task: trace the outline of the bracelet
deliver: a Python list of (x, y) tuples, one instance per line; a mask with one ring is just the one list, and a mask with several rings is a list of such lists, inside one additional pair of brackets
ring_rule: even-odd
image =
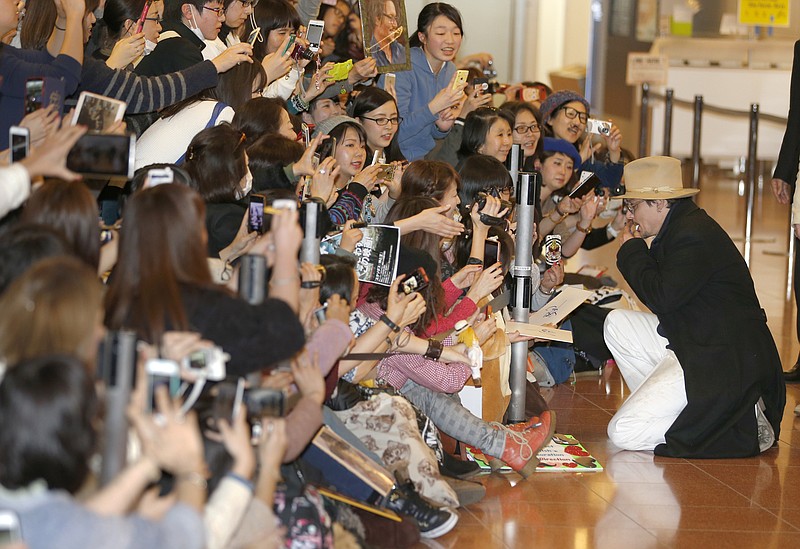
[(483, 265), (484, 261), (472, 256), (470, 257), (469, 257), (466, 263), (466, 265)]
[(54, 23), (55, 28), (58, 30), (62, 31), (66, 31), (66, 28), (59, 27), (57, 24), (57, 20), (56, 23)]
[(184, 480), (204, 490), (207, 490), (207, 481), (205, 476), (195, 471), (193, 471), (188, 473), (182, 474), (178, 476), (178, 480)]
[(609, 237), (613, 239), (617, 237), (619, 235), (619, 231), (615, 229), (612, 225), (613, 224), (609, 224), (606, 226), (606, 230)]
[(592, 230), (592, 228), (591, 224), (586, 228), (582, 228), (579, 223), (577, 223), (575, 228), (580, 232), (585, 234), (589, 234)]
[(395, 323), (385, 314), (384, 314), (379, 317), (380, 322), (381, 321), (389, 327), (393, 332), (398, 333), (400, 332), (400, 327)]
[(540, 285), (538, 289), (539, 292), (543, 295), (547, 296), (551, 296), (553, 293), (555, 289), (555, 287), (551, 288), (549, 292), (546, 292), (544, 291), (542, 286)]
[(309, 110), (309, 103), (303, 100), (299, 95), (296, 94), (291, 96), (290, 101), (293, 107), (299, 112), (303, 112)]
[(556, 205), (555, 210), (558, 214), (562, 216), (566, 216), (570, 214), (568, 213), (564, 213), (559, 209), (560, 203), (560, 202)]
[(424, 355), (427, 358), (436, 361), (438, 361), (442, 354), (443, 350), (443, 345), (440, 341), (433, 339), (428, 339), (428, 347)]
[(557, 212), (557, 207), (556, 210), (555, 210), (548, 215), (548, 218), (552, 221), (557, 225), (564, 221), (569, 214), (562, 214), (558, 212), (559, 217), (558, 220), (553, 219), (552, 215)]

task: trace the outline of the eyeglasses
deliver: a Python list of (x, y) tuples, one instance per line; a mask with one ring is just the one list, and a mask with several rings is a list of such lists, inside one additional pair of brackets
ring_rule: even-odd
[(145, 21), (150, 21), (155, 22), (161, 24), (163, 20), (161, 17), (147, 17), (146, 16)]
[(203, 9), (214, 12), (217, 16), (218, 18), (224, 16), (224, 9), (223, 7), (211, 8), (203, 5)]
[(382, 17), (384, 17), (388, 20), (392, 22), (397, 23), (398, 21), (398, 17), (395, 15), (384, 14), (386, 13), (382, 14)]
[(636, 201), (636, 202), (628, 200), (623, 200), (623, 204), (622, 209), (624, 214), (628, 214), (635, 215), (635, 211), (638, 206), (645, 201), (643, 200)]
[(568, 119), (575, 119), (577, 115), (581, 123), (586, 124), (588, 119), (588, 114), (584, 112), (581, 112), (571, 107), (566, 106), (561, 108)]
[(376, 118), (361, 117), (361, 118), (375, 122), (379, 126), (385, 126), (390, 123), (394, 125), (399, 125), (403, 122), (403, 118), (398, 116), (399, 117), (394, 117), (390, 118), (386, 117)]
[(514, 127), (514, 131), (518, 134), (523, 135), (527, 133), (540, 133), (540, 129), (538, 124), (535, 123), (530, 125), (518, 125)]

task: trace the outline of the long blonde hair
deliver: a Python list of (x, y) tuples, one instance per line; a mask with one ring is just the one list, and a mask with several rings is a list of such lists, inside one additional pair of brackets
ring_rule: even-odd
[(63, 256), (44, 259), (36, 263), (12, 283), (0, 296), (0, 357), (10, 367), (23, 360), (53, 354), (65, 354), (75, 356), (90, 365), (96, 353), (95, 342), (95, 331), (102, 304), (102, 287), (95, 273), (84, 263), (76, 258)]

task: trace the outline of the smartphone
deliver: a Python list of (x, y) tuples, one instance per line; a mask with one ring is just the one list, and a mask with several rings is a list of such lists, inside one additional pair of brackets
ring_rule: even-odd
[(550, 234), (545, 237), (543, 248), (544, 258), (547, 265), (551, 266), (561, 261), (562, 255), (562, 248), (561, 235)]
[(152, 169), (148, 170), (144, 185), (144, 188), (154, 187), (162, 184), (173, 183), (174, 179), (174, 171), (169, 167), (158, 169)]
[(541, 90), (537, 87), (525, 87), (520, 90), (519, 94), (522, 101), (529, 102), (542, 101), (543, 99), (541, 94)]
[(423, 290), (425, 288), (429, 285), (429, 279), (424, 268), (423, 267), (419, 267), (404, 279), (400, 284), (402, 292), (406, 295)]
[(261, 234), (265, 233), (264, 218), (264, 209), (266, 201), (264, 196), (259, 194), (251, 194), (250, 199), (248, 217), (248, 232), (255, 232)]
[(324, 28), (324, 21), (320, 20), (310, 20), (307, 27), (306, 38), (309, 43), (309, 49), (312, 51), (317, 52), (320, 48), (322, 40)]
[(22, 541), (21, 529), (19, 519), (16, 513), (10, 510), (0, 510), (0, 546), (5, 546), (6, 544), (17, 543)]
[(44, 79), (42, 78), (31, 78), (26, 81), (25, 102), (25, 114), (29, 114), (44, 107), (43, 99)]
[(286, 53), (292, 49), (296, 40), (296, 35), (292, 34), (294, 35), (291, 35), (286, 47), (283, 52), (282, 55), (286, 55)]
[(396, 75), (393, 73), (386, 73), (384, 77), (384, 89), (388, 88), (389, 86), (394, 87), (396, 82)]
[(304, 143), (306, 148), (309, 147), (311, 139), (311, 132), (309, 126), (304, 122), (302, 122), (301, 127)]
[(157, 411), (157, 406), (155, 397), (157, 387), (163, 386), (167, 388), (170, 397), (177, 395), (180, 385), (180, 368), (177, 362), (164, 359), (151, 359), (146, 362), (145, 369), (147, 380), (147, 390), (145, 402), (145, 410), (148, 414)]
[(126, 102), (97, 94), (84, 91), (80, 93), (75, 111), (72, 118), (71, 125), (81, 124), (87, 126), (90, 131), (100, 132), (106, 130), (116, 122), (121, 121), (127, 108)]
[(601, 120), (589, 118), (587, 121), (587, 130), (589, 133), (604, 136), (609, 136), (612, 128), (612, 123), (608, 121)]
[(329, 156), (335, 158), (337, 145), (337, 139), (334, 137), (332, 137), (332, 143), (331, 150)]
[(489, 91), (489, 78), (473, 78), (472, 83), (474, 90), (477, 94), (482, 95)]
[(27, 128), (16, 126), (11, 126), (9, 130), (9, 140), (11, 152), (11, 162), (13, 163), (18, 162), (26, 158), (29, 153), (30, 143), (30, 130)]
[(353, 62), (350, 58), (347, 61), (335, 64), (332, 68), (328, 70), (328, 77), (338, 82), (347, 79), (353, 67)]
[(251, 31), (248, 37), (247, 42), (253, 47), (255, 43), (258, 39), (261, 32), (261, 27), (257, 27)]
[(152, 4), (151, 0), (146, 1), (137, 24), (136, 30), (136, 34), (142, 33), (144, 24), (150, 8)]
[(466, 83), (468, 79), (469, 73), (467, 70), (458, 70), (453, 84), (453, 90), (457, 89), (461, 85)]
[(391, 180), (394, 178), (395, 172), (395, 166), (391, 164), (381, 164), (381, 170), (376, 175), (376, 179), (384, 181)]
[(569, 193), (569, 198), (582, 198), (590, 192), (596, 189), (601, 182), (599, 178), (592, 172), (587, 171), (583, 171), (580, 175), (579, 181)]
[(181, 366), (184, 370), (190, 371), (212, 381), (221, 381), (225, 379), (226, 375), (226, 364), (231, 356), (224, 352), (221, 347), (214, 347), (202, 349), (191, 354), (183, 359)]
[(112, 179), (132, 179), (134, 172), (136, 138), (135, 134), (127, 135), (120, 135), (93, 133), (87, 133), (80, 138), (70, 151), (67, 157), (67, 168), (77, 173), (99, 179), (103, 178)]
[(318, 324), (322, 325), (326, 320), (326, 316), (327, 304), (324, 305), (317, 309), (313, 311), (313, 313), (318, 323)]
[(484, 246), (484, 268), (487, 268), (491, 266), (500, 261), (499, 248), (499, 242), (495, 240), (490, 240), (486, 239)]
[(260, 420), (265, 417), (283, 417), (287, 411), (287, 394), (284, 390), (273, 388), (258, 387), (249, 389), (244, 392), (243, 401), (246, 407), (248, 416), (251, 422)]

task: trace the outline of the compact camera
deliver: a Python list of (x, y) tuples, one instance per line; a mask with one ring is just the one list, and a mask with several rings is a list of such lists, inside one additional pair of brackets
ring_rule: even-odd
[(609, 136), (611, 131), (612, 126), (611, 122), (607, 121), (589, 118), (587, 121), (587, 131), (590, 133), (599, 135), (604, 136)]
[(406, 295), (416, 292), (419, 292), (428, 286), (430, 282), (425, 270), (423, 267), (419, 267), (402, 281), (400, 285), (401, 291)]
[(291, 54), (291, 58), (296, 61), (300, 61), (304, 59), (311, 61), (313, 61), (318, 58), (318, 54), (309, 48), (306, 47), (299, 43), (295, 43), (294, 47)]
[(210, 381), (221, 381), (225, 379), (226, 375), (226, 364), (230, 357), (221, 347), (214, 347), (200, 350), (193, 353), (183, 359), (181, 366), (184, 370), (188, 370), (205, 378)]

